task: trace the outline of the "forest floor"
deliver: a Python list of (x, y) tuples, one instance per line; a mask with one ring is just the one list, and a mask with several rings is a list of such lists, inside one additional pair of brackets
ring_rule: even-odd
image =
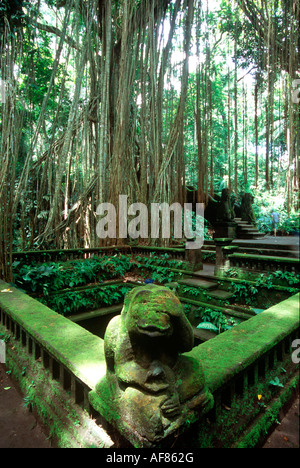
[(26, 407), (22, 393), (18, 384), (12, 376), (6, 373), (7, 369), (5, 364), (0, 364), (0, 448), (51, 448), (52, 445), (45, 428), (36, 415), (30, 411), (28, 407)]
[[(30, 411), (24, 404), (24, 399), (18, 384), (10, 375), (6, 373), (6, 368), (4, 364), (0, 364), (0, 448), (57, 448), (49, 439), (47, 430), (36, 415)], [(269, 436), (261, 448), (299, 448), (299, 391), (286, 414), (282, 418), (281, 422)]]

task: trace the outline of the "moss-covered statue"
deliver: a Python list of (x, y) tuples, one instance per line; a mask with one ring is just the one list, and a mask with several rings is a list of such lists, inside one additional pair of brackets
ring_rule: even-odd
[(228, 188), (224, 188), (220, 196), (215, 195), (215, 198), (209, 197), (208, 203), (205, 212), (205, 217), (214, 227), (216, 223), (221, 223), (232, 222), (235, 217), (234, 211), (230, 196), (230, 192)]
[(241, 217), (243, 221), (247, 221), (248, 223), (255, 224), (256, 220), (252, 205), (254, 202), (254, 198), (252, 194), (250, 193), (246, 193), (242, 196), (241, 207), (240, 206), (241, 213)]
[(217, 209), (217, 221), (223, 221), (228, 222), (233, 221), (233, 220), (235, 216), (233, 208), (231, 204), (230, 193), (229, 189), (225, 187), (222, 191), (220, 202)]
[(213, 397), (205, 386), (204, 375), (200, 362), (188, 356), (179, 354), (190, 350), (193, 346), (193, 330), (184, 313), (182, 305), (174, 293), (164, 286), (147, 285), (135, 288), (127, 294), (121, 314), (110, 321), (106, 332), (104, 342), (107, 368), (106, 375), (97, 385), (95, 391), (90, 393), (90, 400), (95, 409), (112, 424), (136, 447), (151, 447), (177, 429), (198, 419), (201, 414), (208, 411), (213, 405)]

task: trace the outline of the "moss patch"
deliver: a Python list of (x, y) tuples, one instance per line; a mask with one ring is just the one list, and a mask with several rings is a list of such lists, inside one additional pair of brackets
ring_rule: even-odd
[[(105, 372), (104, 345), (103, 340), (84, 329), (77, 324), (58, 314), (42, 304), (14, 288), (10, 288), (8, 284), (0, 281), (0, 304), (1, 308), (9, 314), (15, 322), (21, 326), (29, 335), (43, 346), (43, 348), (69, 369), (73, 374), (87, 385), (93, 388), (101, 377)], [(10, 289), (11, 293), (1, 293), (4, 289)]]
[(58, 382), (52, 379), (49, 371), (45, 369), (39, 361), (28, 355), (22, 345), (6, 332), (7, 342), (7, 357), (6, 366), (19, 383), (22, 392), (24, 396), (24, 404), (37, 413), (42, 422), (49, 430), (50, 436), (59, 448), (87, 448), (91, 447), (108, 448), (112, 445), (109, 435), (90, 418), (89, 414), (73, 402), (70, 396), (61, 386)]
[(188, 355), (200, 360), (203, 366), (209, 388), (214, 392), (243, 369), (250, 365), (274, 346), (288, 336), (299, 327), (299, 303), (300, 293), (272, 307), (227, 331), (228, 332), (219, 335), (213, 339), (194, 348)]

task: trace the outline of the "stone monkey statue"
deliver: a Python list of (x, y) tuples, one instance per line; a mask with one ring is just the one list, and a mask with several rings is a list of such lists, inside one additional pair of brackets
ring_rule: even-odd
[(192, 328), (184, 313), (182, 305), (174, 293), (164, 286), (148, 285), (134, 288), (126, 297), (121, 315), (112, 319), (108, 326), (104, 341), (107, 370), (105, 377), (98, 383), (92, 398), (95, 408), (132, 441), (138, 441), (139, 446), (150, 446), (183, 425), (189, 419), (212, 407), (213, 401), (212, 396), (206, 388), (201, 363), (190, 357), (180, 354), (192, 349), (194, 338)]

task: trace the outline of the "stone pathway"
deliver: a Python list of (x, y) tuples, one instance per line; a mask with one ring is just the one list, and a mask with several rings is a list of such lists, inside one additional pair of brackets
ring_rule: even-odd
[(51, 442), (47, 437), (47, 432), (43, 426), (25, 404), (24, 398), (17, 383), (10, 375), (6, 373), (7, 369), (4, 364), (0, 364), (0, 448), (51, 448)]
[(299, 392), (291, 407), (281, 422), (267, 439), (262, 447), (263, 448), (299, 448), (299, 419), (300, 415), (299, 410)]

